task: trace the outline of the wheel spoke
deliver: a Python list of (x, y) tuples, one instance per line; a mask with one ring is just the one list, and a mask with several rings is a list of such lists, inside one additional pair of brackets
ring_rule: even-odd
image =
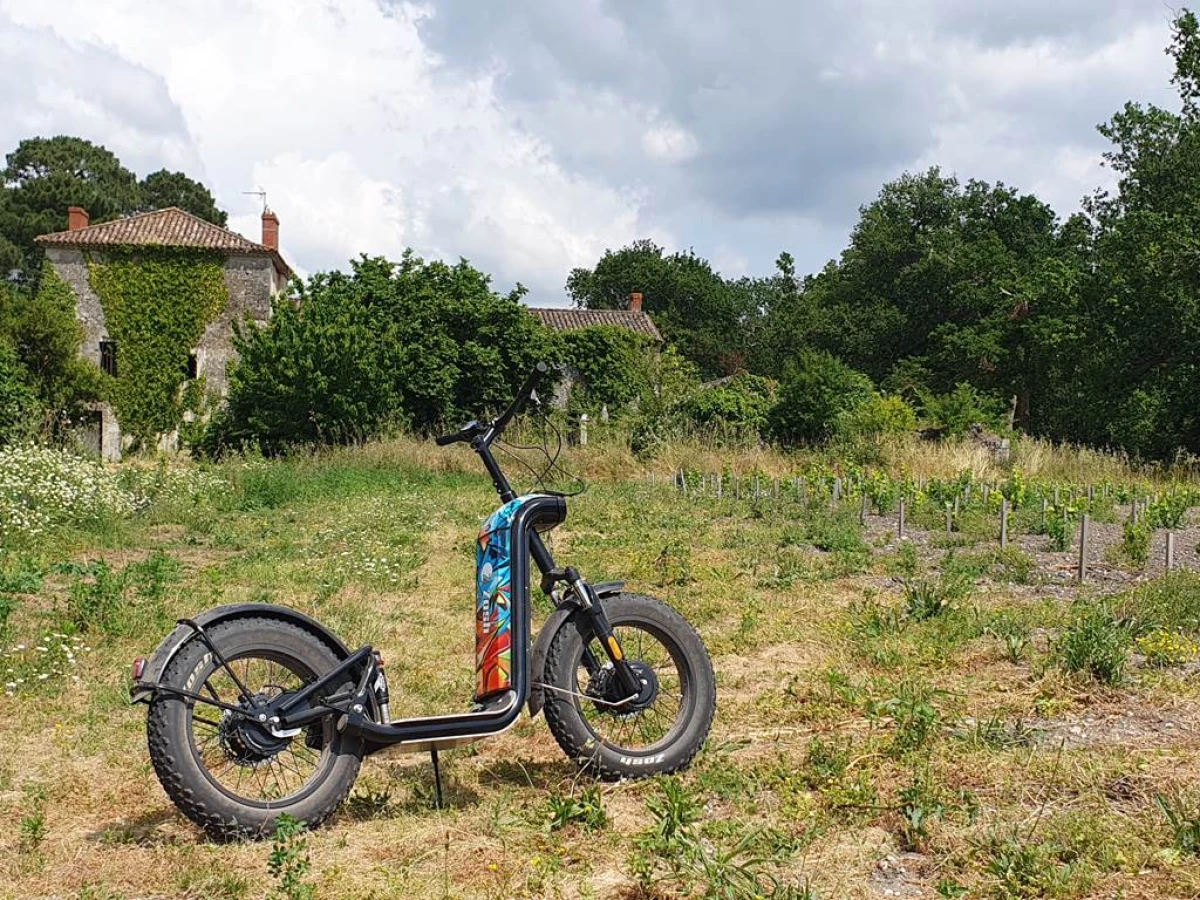
[[(228, 711), (213, 719), (196, 714), (194, 702), (191, 706), (191, 744), (196, 760), (219, 788), (239, 801), (253, 803), (276, 802), (294, 794), (308, 786), (330, 762), (331, 757), (322, 750), (315, 750), (305, 744), (306, 731), (292, 738), (278, 739), (263, 731), (251, 720)], [(241, 703), (240, 691), (236, 689), (236, 672), (252, 695), (255, 706), (268, 703), (281, 694), (298, 689), (318, 677), (301, 662), (276, 651), (256, 650), (227, 659), (228, 670), (217, 663), (202, 684), (202, 690), (218, 702), (231, 695), (233, 704)]]

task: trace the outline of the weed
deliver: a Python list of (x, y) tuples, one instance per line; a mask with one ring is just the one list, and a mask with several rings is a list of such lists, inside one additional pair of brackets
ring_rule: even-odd
[(906, 541), (901, 544), (889, 565), (890, 570), (899, 577), (906, 578), (913, 578), (920, 572), (920, 560), (915, 544)]
[(46, 789), (38, 783), (30, 782), (23, 786), (23, 792), (29, 811), (20, 821), (18, 829), (18, 849), (24, 853), (34, 853), (39, 849), (48, 832), (44, 813), (47, 796)]
[(917, 851), (924, 849), (929, 836), (928, 827), (930, 822), (943, 817), (946, 810), (930, 774), (927, 770), (915, 774), (911, 783), (899, 790), (901, 830), (900, 838), (903, 849)]
[(984, 870), (994, 879), (992, 895), (1005, 900), (1024, 898), (1057, 897), (1066, 895), (1080, 875), (1075, 864), (1062, 862), (1064, 848), (1052, 843), (1039, 843), (1014, 835), (1003, 838), (994, 838), (986, 845)]
[(1157, 667), (1167, 667), (1185, 664), (1195, 659), (1200, 649), (1196, 641), (1184, 635), (1157, 628), (1145, 634), (1138, 636), (1135, 641), (1136, 648), (1145, 658), (1149, 665)]
[(903, 629), (905, 621), (901, 610), (897, 607), (881, 604), (873, 592), (864, 592), (863, 600), (852, 602), (849, 612), (851, 629), (855, 634), (868, 638), (876, 638), (900, 633)]
[(1056, 645), (1056, 653), (1059, 665), (1065, 672), (1085, 674), (1106, 685), (1116, 685), (1123, 680), (1130, 642), (1130, 632), (1105, 608), (1098, 605), (1085, 607), (1077, 611), (1073, 622), (1062, 634)]
[(906, 614), (915, 621), (921, 621), (938, 616), (956, 607), (969, 597), (973, 590), (973, 584), (968, 578), (961, 575), (943, 575), (938, 580), (919, 579), (906, 583), (904, 587), (904, 599)]
[(995, 714), (987, 718), (976, 722), (960, 735), (969, 743), (978, 747), (1001, 750), (1032, 745), (1041, 733), (1040, 730), (1027, 724), (1021, 719), (1009, 722), (1001, 715)]
[(1158, 792), (1155, 796), (1155, 803), (1164, 816), (1172, 836), (1172, 846), (1181, 853), (1194, 856), (1200, 855), (1200, 806), (1188, 800), (1178, 793), (1168, 796)]
[(900, 756), (926, 748), (933, 740), (941, 723), (941, 713), (933, 702), (936, 692), (927, 685), (906, 679), (897, 687), (895, 695), (881, 702), (870, 702), (866, 713), (872, 718), (890, 717), (895, 730), (890, 749), (893, 756)]
[(18, 602), (16, 598), (9, 594), (5, 593), (0, 593), (0, 640), (9, 633), (9, 619), (18, 606)]
[(1032, 631), (1028, 622), (1009, 610), (1003, 610), (993, 615), (985, 627), (984, 631), (1000, 640), (1004, 646), (1006, 660), (1014, 664), (1019, 663), (1024, 657), (1030, 644)]
[(688, 584), (693, 580), (690, 545), (683, 541), (672, 541), (663, 547), (653, 562), (653, 569), (655, 573), (655, 583), (662, 587)]
[(95, 561), (77, 570), (79, 577), (70, 587), (65, 612), (65, 625), (80, 631), (95, 630), (105, 634), (123, 635), (164, 619), (164, 603), (168, 585), (180, 577), (181, 568), (178, 562), (159, 550), (140, 562), (132, 563), (119, 573), (103, 561)]
[(823, 788), (839, 780), (846, 774), (850, 760), (848, 744), (833, 739), (825, 740), (818, 736), (812, 738), (807, 745), (803, 778), (806, 784), (813, 789)]
[(861, 528), (856, 518), (848, 512), (829, 513), (822, 510), (814, 512), (805, 526), (805, 540), (816, 549), (825, 552), (838, 552), (854, 555), (866, 553), (869, 549), (863, 538)]
[(346, 800), (346, 812), (356, 820), (366, 820), (387, 818), (393, 813), (394, 806), (391, 794), (386, 790), (375, 791), (371, 790), (356, 791)]
[(554, 831), (576, 824), (585, 830), (594, 831), (602, 830), (608, 823), (608, 817), (603, 805), (601, 792), (599, 786), (593, 784), (583, 789), (578, 799), (572, 795), (553, 794), (548, 798), (549, 814), (549, 830)]
[(695, 894), (714, 900), (736, 900), (740, 898), (772, 898), (776, 900), (816, 900), (809, 884), (796, 885), (782, 881), (765, 869), (770, 860), (755, 850), (763, 843), (761, 828), (732, 835), (729, 841), (703, 837), (696, 827), (702, 810), (699, 800), (676, 779), (665, 779), (659, 782), (663, 792), (651, 796), (646, 803), (654, 822), (635, 841), (629, 864), (644, 893), (660, 893), (658, 886), (668, 887), (668, 893)]
[(306, 832), (306, 824), (285, 813), (280, 816), (276, 822), (271, 852), (268, 858), (268, 871), (275, 880), (273, 896), (279, 900), (315, 900), (315, 886), (305, 881), (311, 869)]

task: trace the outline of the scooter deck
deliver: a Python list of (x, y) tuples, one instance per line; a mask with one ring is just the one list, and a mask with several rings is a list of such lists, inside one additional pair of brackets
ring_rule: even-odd
[[(477, 709), (467, 713), (391, 720), (388, 724), (395, 726), (417, 726), (439, 722), (466, 722), (472, 719), (510, 711), (519, 701), (516, 691), (508, 691), (482, 704)], [(389, 754), (427, 752), (431, 750), (441, 750), (464, 746), (502, 733), (516, 724), (518, 717), (503, 729), (484, 730), (477, 734), (468, 734), (455, 737), (429, 740), (420, 739), (392, 744), (379, 752), (384, 755)]]

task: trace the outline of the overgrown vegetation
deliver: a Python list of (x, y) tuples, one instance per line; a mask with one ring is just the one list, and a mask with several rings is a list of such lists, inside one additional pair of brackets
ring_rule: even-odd
[(230, 296), (225, 281), (222, 256), (213, 252), (186, 249), (145, 247), (128, 250), (110, 250), (89, 262), (90, 281), (103, 307), (107, 331), (120, 349), (116, 378), (105, 386), (105, 398), (111, 402), (123, 432), (134, 440), (134, 447), (152, 447), (157, 436), (175, 431), (186, 412), (200, 412), (203, 399), (203, 382), (187, 380), (188, 359), (208, 323), (224, 309)]
[[(12, 532), (0, 539), (0, 599), (8, 613), (0, 660), (0, 808), (11, 853), (0, 853), (0, 880), (21, 894), (276, 896), (387, 895), (402, 876), (406, 896), (503, 897), (625, 892), (631, 896), (824, 898), (890, 890), (953, 896), (1085, 896), (1092, 889), (1184, 896), (1200, 871), (1191, 843), (1196, 805), (1177, 774), (1200, 763), (1187, 737), (1195, 723), (1189, 684), (1200, 630), (1200, 580), (1192, 555), (1196, 499), (1189, 485), (1150, 482), (1097, 456), (1038, 458), (1018, 444), (1021, 466), (1006, 476), (958, 474), (949, 448), (920, 454), (921, 471), (835, 469), (833, 456), (782, 457), (754, 450), (720, 456), (697, 445), (686, 458), (713, 468), (684, 473), (688, 492), (670, 482), (668, 461), (646, 471), (618, 444), (569, 449), (568, 467), (592, 475), (592, 487), (550, 539), (556, 551), (593, 578), (626, 577), (632, 590), (662, 595), (695, 623), (714, 652), (722, 702), (710, 743), (691, 769), (670, 779), (603, 787), (564, 761), (540, 721), (442, 758), (448, 809), (432, 809), (432, 775), (420, 758), (371, 758), (344, 813), (318, 832), (281, 829), (273, 844), (208, 845), (173, 815), (152, 776), (129, 777), (131, 760), (144, 759), (143, 712), (126, 704), (127, 660), (148, 653), (178, 618), (217, 603), (277, 601), (316, 614), (352, 643), (372, 643), (403, 662), (389, 667), (396, 713), (435, 714), (458, 708), (470, 696), (473, 632), (455, 597), (470, 583), (475, 528), (496, 498), (469, 454), (404, 439), (308, 455), (231, 457), (214, 464), (128, 462), (107, 468), (45, 452), (10, 485), (51, 515), (33, 540)], [(1167, 494), (1191, 498), (1179, 533), (1181, 570), (1165, 578), (1123, 560), (1081, 591), (1059, 579), (1059, 556), (1037, 530), (1042, 497), (1086, 506), (1089, 486), (1095, 511)], [(1013, 503), (1010, 546), (1000, 549), (997, 531), (999, 490)], [(98, 503), (96, 516), (50, 490), (62, 482)], [(943, 512), (958, 499), (957, 530), (946, 536)], [(901, 496), (909, 514), (904, 541), (895, 534)], [(1099, 534), (1119, 546), (1121, 525)]]

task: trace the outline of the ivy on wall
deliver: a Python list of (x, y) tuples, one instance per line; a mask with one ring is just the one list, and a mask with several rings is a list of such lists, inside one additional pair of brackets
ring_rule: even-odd
[(117, 375), (106, 392), (123, 432), (132, 438), (135, 449), (152, 445), (157, 437), (177, 429), (186, 410), (197, 408), (203, 393), (194, 381), (185, 386), (188, 356), (200, 340), (208, 323), (221, 313), (230, 299), (220, 254), (194, 249), (137, 247), (113, 250), (88, 261), (90, 282), (99, 299), (105, 315), (108, 334), (117, 344)]

